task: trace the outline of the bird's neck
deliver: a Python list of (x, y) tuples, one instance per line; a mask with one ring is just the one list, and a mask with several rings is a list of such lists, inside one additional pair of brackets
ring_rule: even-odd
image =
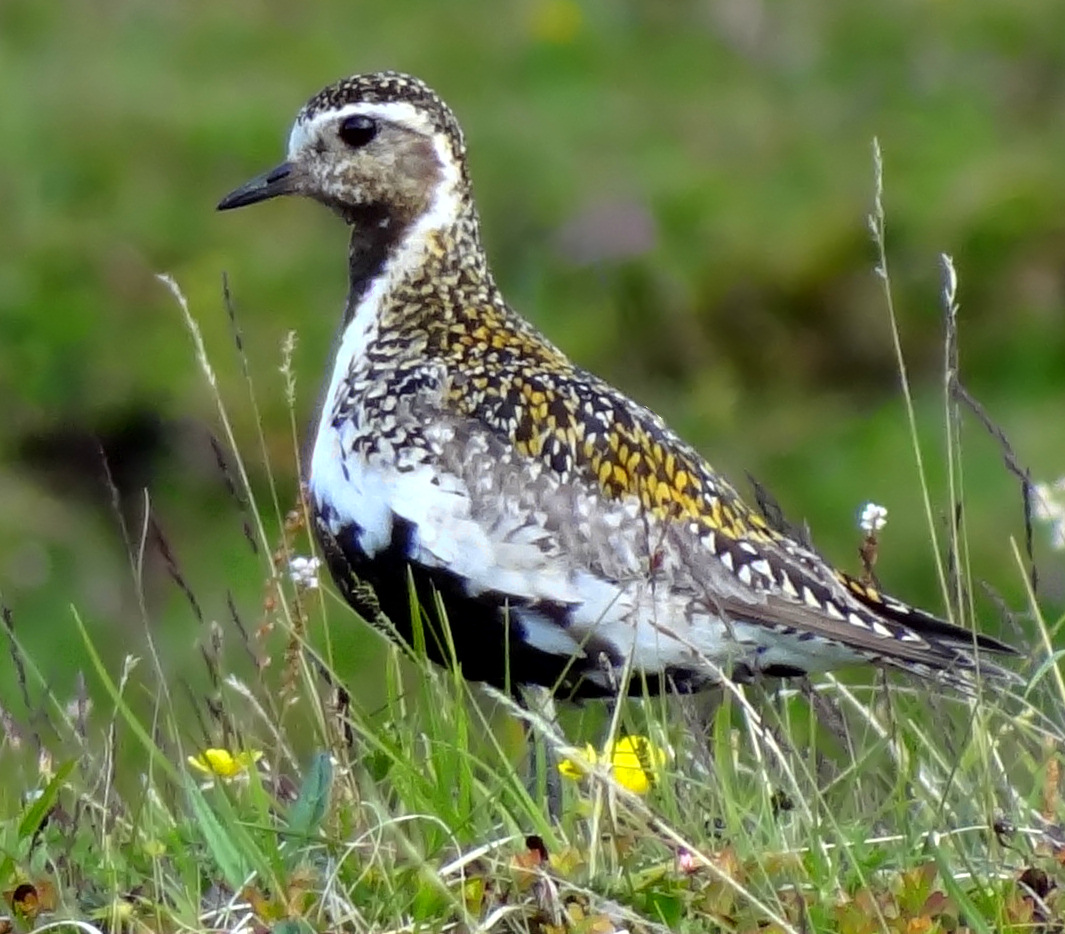
[(382, 275), (398, 248), (404, 232), (404, 225), (400, 224), (380, 205), (369, 205), (346, 213), (345, 218), (351, 226), (351, 235), (349, 243), (349, 294), (345, 317), (345, 324), (350, 320), (359, 304), (374, 282)]
[(496, 288), (483, 253), (476, 210), (469, 196), (438, 196), (423, 213), (407, 220), (376, 206), (366, 206), (347, 218), (352, 228), (349, 250), (349, 292), (344, 321), (345, 328), (357, 317), (365, 317), (373, 305), (378, 324), (385, 329), (426, 330), (447, 326), (455, 313), (461, 313), (463, 303), (496, 295)]

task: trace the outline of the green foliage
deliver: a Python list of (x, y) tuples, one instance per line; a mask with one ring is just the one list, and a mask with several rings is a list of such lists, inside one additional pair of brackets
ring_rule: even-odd
[[(395, 66), (424, 75), (452, 103), (465, 125), (486, 238), (499, 278), (512, 302), (577, 359), (655, 407), (736, 480), (749, 471), (771, 487), (795, 520), (810, 520), (819, 546), (842, 563), (850, 560), (854, 512), (873, 498), (893, 513), (880, 571), (893, 591), (930, 606), (940, 599), (905, 426), (898, 417), (896, 370), (864, 223), (871, 197), (870, 140), (884, 144), (896, 299), (923, 440), (935, 438), (942, 324), (936, 255), (950, 251), (962, 276), (963, 374), (1040, 479), (1059, 476), (1064, 442), (1058, 416), (1064, 343), (1046, 339), (1062, 316), (1062, 126), (1053, 76), (1063, 69), (1064, 7), (1045, 3), (819, 5), (816, 15), (796, 6), (551, 0), (386, 3), (148, 4), (119, 0), (106, 8), (9, 0), (0, 9), (0, 133), (5, 141), (0, 258), (0, 587), (30, 648), (44, 651), (76, 602), (112, 665), (119, 645), (142, 644), (145, 621), (130, 586), (109, 495), (100, 485), (95, 435), (109, 447), (131, 538), (141, 538), (144, 486), (181, 573), (201, 596), (205, 619), (228, 619), (227, 588), (244, 614), (257, 612), (260, 579), (203, 433), (216, 424), (169, 297), (153, 276), (173, 272), (199, 311), (227, 399), (243, 391), (241, 367), (230, 360), (231, 326), (220, 300), (221, 273), (228, 270), (248, 367), (261, 407), (232, 406), (237, 443), (264, 456), (248, 459), (255, 491), (291, 505), (297, 485), (293, 438), (304, 435), (344, 293), (344, 230), (312, 205), (272, 205), (248, 217), (215, 215), (217, 196), (280, 157), (288, 123), (305, 97), (341, 73)], [(966, 483), (973, 570), (1016, 604), (1024, 598), (1015, 580), (1000, 575), (1008, 534), (1020, 534), (1015, 489), (998, 469), (998, 450), (970, 431)], [(186, 678), (194, 673), (182, 604), (149, 533), (141, 572), (162, 658)], [(371, 681), (381, 656), (367, 639), (344, 635), (336, 650)], [(276, 374), (280, 343), (296, 330), (294, 420)], [(68, 688), (84, 658), (50, 651), (49, 679)], [(950, 511), (938, 458), (929, 458), (937, 522)], [(618, 230), (633, 234), (635, 247), (611, 247)], [(999, 614), (985, 602), (980, 615), (991, 629)], [(1060, 565), (1049, 565), (1043, 578), (1060, 581)]]
[(218, 800), (223, 807), (222, 816), (217, 815), (191, 777), (186, 776), (185, 785), (192, 816), (202, 835), (211, 858), (230, 888), (238, 889), (249, 875), (250, 869), (243, 849), (233, 838), (233, 831), (237, 824), (236, 814), (223, 795)]
[(329, 754), (320, 751), (314, 756), (310, 767), (305, 775), (296, 800), (289, 812), (288, 831), (295, 836), (310, 837), (319, 829), (325, 815), (333, 782), (333, 769)]
[(40, 792), (31, 796), (24, 813), (19, 821), (6, 827), (2, 845), (3, 858), (0, 862), (0, 879), (9, 879), (14, 873), (16, 866), (28, 859), (44, 823), (56, 803), (56, 799), (77, 764), (71, 760), (62, 764)]
[[(962, 372), (1040, 478), (1061, 473), (1060, 344), (1045, 337), (1061, 312), (1061, 134), (1052, 79), (1062, 64), (1062, 10), (1047, 4), (857, 5), (835, 0), (820, 8), (531, 0), (518, 5), (368, 4), (65, 7), (15, 0), (0, 5), (0, 132), (5, 140), (0, 237), (0, 453), (0, 595), (10, 647), (0, 671), (0, 883), (16, 925), (88, 919), (109, 930), (524, 930), (549, 933), (674, 930), (904, 932), (1043, 930), (1063, 913), (1061, 759), (1065, 689), (1054, 648), (1065, 620), (1042, 616), (1006, 538), (1020, 529), (1017, 486), (985, 432), (943, 430), (941, 318), (933, 257), (947, 248), (962, 273)], [(892, 508), (876, 570), (902, 595), (953, 604), (963, 620), (998, 618), (968, 604), (981, 577), (1032, 617), (1030, 684), (962, 700), (911, 682), (826, 679), (813, 687), (725, 690), (720, 698), (636, 699), (609, 718), (596, 706), (563, 711), (561, 732), (408, 653), (389, 647), (331, 597), (286, 580), (287, 559), (310, 548), (296, 512), (296, 456), (344, 288), (342, 230), (308, 206), (224, 221), (211, 212), (215, 196), (277, 158), (288, 117), (315, 88), (342, 73), (395, 65), (423, 74), (451, 100), (466, 127), (489, 248), (511, 300), (580, 360), (651, 403), (737, 477), (746, 466), (815, 526), (816, 540), (838, 557), (859, 544), (852, 514), (870, 497)], [(545, 747), (567, 757), (601, 735), (647, 737), (670, 754), (638, 795), (611, 778), (612, 757), (566, 785), (557, 825), (525, 783), (523, 717)], [(875, 132), (885, 145), (896, 331), (912, 376), (913, 427), (897, 405), (898, 365), (864, 223), (873, 186), (867, 148)], [(188, 289), (220, 379), (208, 392), (158, 271), (167, 269)], [(85, 479), (84, 435), (102, 432), (116, 457), (117, 508)], [(601, 204), (654, 227), (648, 249), (590, 260), (610, 247)], [(934, 528), (963, 587), (942, 595), (928, 526)], [(234, 426), (218, 457), (196, 427), (220, 420)], [(166, 454), (140, 461), (158, 415)], [(219, 299), (221, 269), (231, 271), (233, 318)], [(205, 778), (190, 769), (211, 750), (219, 768)], [(277, 351), (292, 328), (300, 335), (294, 355)], [(143, 521), (145, 483), (159, 531)], [(925, 451), (923, 476), (908, 468)]]
[[(655, 781), (622, 784), (600, 767), (565, 784), (561, 819), (552, 826), (522, 786), (522, 769), (506, 743), (509, 716), (524, 716), (550, 748), (566, 748), (555, 727), (519, 709), (503, 695), (478, 696), (463, 681), (395, 649), (388, 652), (389, 689), (382, 708), (337, 707), (330, 691), (336, 673), (321, 669), (295, 633), (333, 622), (308, 591), (284, 586), (276, 605), (275, 632), (252, 650), (288, 639), (287, 662), (252, 686), (222, 668), (224, 691), (196, 700), (197, 713), (212, 727), (202, 754), (171, 759), (172, 770), (147, 771), (121, 793), (110, 775), (114, 752), (127, 738), (153, 737), (152, 746), (138, 741), (122, 767), (139, 771), (182, 744), (183, 723), (163, 716), (153, 727), (135, 721), (124, 696), (155, 690), (152, 668), (136, 668), (111, 678), (109, 728), (82, 733), (74, 721), (50, 717), (48, 734), (83, 750), (47, 780), (35, 802), (0, 820), (6, 857), (1, 878), (14, 916), (28, 925), (65, 917), (164, 932), (252, 924), (274, 931), (376, 930), (460, 925), (488, 931), (525, 930), (546, 934), (656, 930), (819, 931), (853, 934), (1012, 930), (1046, 921), (1065, 878), (1059, 840), (1032, 827), (1021, 837), (999, 818), (992, 833), (987, 814), (1004, 811), (1023, 819), (1034, 801), (1052, 825), (1062, 820), (1057, 761), (1046, 738), (1063, 736), (1062, 726), (1035, 714), (1056, 709), (1044, 691), (1037, 709), (1019, 695), (989, 694), (973, 707), (957, 698), (935, 698), (907, 683), (865, 689), (830, 680), (815, 692), (758, 697), (759, 692), (729, 687), (727, 703), (681, 698), (627, 702), (621, 717), (628, 737), (657, 737), (645, 763)], [(293, 743), (319, 746), (299, 770)], [(566, 732), (577, 737), (588, 728), (583, 716), (570, 716)], [(936, 733), (929, 737), (921, 712), (933, 707)], [(10, 740), (0, 755), (4, 767), (18, 752)], [(1019, 763), (1008, 776), (991, 765)], [(188, 765), (209, 777), (201, 787)]]

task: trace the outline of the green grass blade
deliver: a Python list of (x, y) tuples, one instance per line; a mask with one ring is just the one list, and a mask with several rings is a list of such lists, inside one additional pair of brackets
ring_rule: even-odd
[(333, 783), (333, 768), (331, 758), (327, 752), (319, 752), (315, 756), (304, 778), (297, 798), (289, 812), (288, 830), (290, 834), (305, 838), (309, 838), (315, 834), (324, 819), (329, 802)]

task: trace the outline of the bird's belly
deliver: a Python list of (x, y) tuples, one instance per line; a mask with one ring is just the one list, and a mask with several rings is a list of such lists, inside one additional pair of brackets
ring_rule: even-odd
[[(648, 569), (614, 577), (575, 557), (571, 529), (539, 526), (532, 513), (507, 507), (500, 494), (471, 495), (472, 480), (392, 449), (382, 458), (357, 456), (336, 430), (325, 430), (314, 446), (308, 484), (319, 532), (335, 581), (352, 603), (351, 575), (374, 586), (381, 608), (402, 640), (412, 641), (411, 580), (429, 628), (424, 637), (428, 656), (437, 663), (459, 663), (466, 678), (497, 683), (560, 684), (574, 695), (612, 694), (626, 669), (632, 673), (632, 689), (696, 689), (735, 672), (818, 670), (824, 666), (825, 646), (806, 643), (790, 632), (777, 633), (756, 624), (724, 619), (690, 593), (677, 592)], [(447, 634), (435, 607), (445, 607)]]
[(343, 532), (351, 539), (351, 544), (363, 557), (370, 558), (387, 547), (391, 541), (394, 516), (390, 501), (392, 497), (384, 472), (372, 469), (365, 459), (345, 452), (341, 434), (333, 428), (324, 428), (318, 435), (314, 445), (307, 485), (315, 518), (323, 531), (337, 537)]

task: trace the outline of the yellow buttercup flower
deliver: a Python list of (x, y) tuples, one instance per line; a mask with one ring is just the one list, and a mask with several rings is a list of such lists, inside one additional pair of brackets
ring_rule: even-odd
[[(584, 758), (589, 765), (604, 765), (609, 766), (614, 779), (625, 788), (638, 795), (646, 795), (654, 785), (662, 768), (668, 760), (668, 751), (654, 744), (648, 737), (637, 735), (620, 737), (615, 743), (608, 743), (600, 755), (590, 744), (585, 747)], [(585, 774), (583, 764), (567, 758), (558, 765), (559, 771), (563, 776), (578, 781)]]
[(233, 779), (243, 774), (262, 757), (262, 752), (257, 750), (242, 751), (234, 754), (228, 750), (220, 748), (206, 748), (199, 756), (191, 756), (187, 758), (188, 764), (197, 770), (207, 775), (228, 779)]
[(638, 736), (624, 736), (604, 751), (604, 759), (608, 759), (613, 768), (613, 775), (620, 784), (637, 794), (646, 794), (656, 782), (660, 771), (668, 760), (668, 754), (666, 750), (655, 745), (648, 737)]
[[(558, 765), (558, 771), (565, 777), (575, 781), (579, 780), (586, 774), (582, 764), (580, 764), (572, 759), (567, 758), (561, 761)], [(595, 765), (598, 761), (598, 756), (594, 748), (591, 744), (586, 744), (583, 755), (584, 760), (590, 765)]]

